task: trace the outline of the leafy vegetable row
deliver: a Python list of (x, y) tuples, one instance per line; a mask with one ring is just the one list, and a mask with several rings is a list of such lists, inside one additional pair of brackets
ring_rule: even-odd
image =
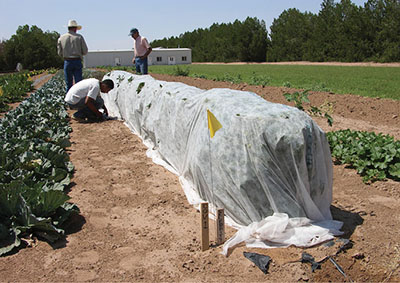
[(331, 148), (332, 154), (338, 164), (347, 164), (356, 169), (358, 173), (362, 176), (364, 182), (383, 180), (387, 178), (400, 181), (400, 141), (395, 141), (394, 138), (388, 135), (378, 134), (371, 132), (344, 130), (332, 132), (327, 133), (328, 140)]
[(35, 76), (46, 72), (49, 74), (53, 74), (57, 72), (57, 69), (52, 68), (45, 70), (35, 70), (27, 72), (9, 74), (0, 76), (0, 112), (5, 112), (9, 110), (8, 103), (18, 102), (22, 101), (25, 96), (27, 92), (29, 92), (33, 90), (32, 76)]
[(74, 168), (64, 148), (70, 146), (69, 137), (71, 130), (68, 122), (64, 99), (65, 85), (62, 74), (58, 74), (41, 88), (20, 104), (18, 108), (8, 113), (0, 122), (0, 193), (0, 255), (5, 254), (21, 244), (20, 238), (32, 234), (52, 242), (62, 237), (64, 232), (62, 225), (72, 213), (79, 212), (78, 206), (67, 202), (70, 198), (64, 191), (69, 184)]
[(4, 75), (0, 76), (0, 112), (6, 112), (9, 108), (8, 104), (11, 103), (20, 101), (25, 97), (27, 92), (33, 90), (33, 84), (29, 79), (30, 77), (28, 73), (16, 73), (18, 74)]

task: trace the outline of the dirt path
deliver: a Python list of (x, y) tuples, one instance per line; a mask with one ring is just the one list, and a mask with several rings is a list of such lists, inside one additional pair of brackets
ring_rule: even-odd
[[(72, 127), (70, 157), (76, 168), (72, 187), (69, 194), (81, 210), (81, 216), (71, 219), (66, 238), (52, 246), (42, 241), (34, 242), (34, 247), (22, 249), (12, 255), (0, 258), (0, 275), (3, 281), (32, 281), (36, 282), (85, 281), (108, 282), (112, 281), (147, 282), (240, 282), (285, 281), (347, 281), (329, 260), (313, 273), (310, 264), (296, 262), (304, 251), (313, 255), (317, 260), (336, 252), (338, 243), (333, 247), (321, 246), (305, 250), (292, 247), (284, 249), (261, 250), (239, 247), (227, 258), (220, 254), (221, 247), (214, 247), (205, 252), (200, 252), (199, 213), (188, 204), (176, 176), (146, 158), (146, 149), (139, 138), (132, 134), (122, 122), (117, 121), (89, 124), (83, 124), (71, 121)], [(344, 222), (344, 237), (353, 241), (353, 247), (334, 258), (353, 281), (400, 281), (400, 236), (398, 232), (400, 225), (400, 184), (392, 181), (377, 182), (372, 185), (365, 185), (355, 171), (341, 166), (334, 166), (334, 191), (332, 209), (333, 217)], [(394, 135), (400, 140), (399, 102), (363, 98), (355, 96), (337, 96), (324, 93), (313, 93), (310, 97), (313, 104), (323, 103), (327, 99), (335, 101), (334, 129), (349, 128), (360, 130), (378, 130)], [(271, 101), (285, 103), (282, 94), (286, 89), (240, 85), (189, 78), (154, 75), (159, 80), (180, 81), (203, 88), (226, 87), (253, 91)], [(273, 260), (267, 276), (242, 255), (245, 250), (269, 255)], [(331, 130), (323, 120), (318, 120), (319, 125), (326, 130)], [(235, 231), (227, 226), (227, 237), (232, 236)], [(211, 240), (215, 236), (212, 229)]]

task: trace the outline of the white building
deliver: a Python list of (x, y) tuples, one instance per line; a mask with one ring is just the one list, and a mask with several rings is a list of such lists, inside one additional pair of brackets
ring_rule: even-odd
[[(134, 51), (131, 49), (126, 50), (103, 50), (89, 51), (87, 55), (84, 56), (83, 60), (83, 64), (85, 68), (91, 67), (104, 66), (133, 66), (132, 59), (134, 55)], [(191, 49), (187, 48), (154, 48), (148, 57), (148, 65), (167, 65), (190, 64), (192, 63), (192, 56)]]
[(148, 58), (149, 65), (169, 65), (192, 64), (192, 52), (190, 48), (162, 48), (154, 48), (150, 54), (149, 54)]

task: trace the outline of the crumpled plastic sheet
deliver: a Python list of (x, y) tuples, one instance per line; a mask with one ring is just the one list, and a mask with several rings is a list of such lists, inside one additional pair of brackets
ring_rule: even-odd
[(248, 252), (243, 252), (244, 256), (254, 263), (264, 274), (267, 274), (268, 272), (269, 265), (271, 261), (271, 259), (269, 256), (261, 254)]
[[(342, 222), (333, 220), (330, 211), (332, 196), (332, 161), (329, 147), (325, 134), (306, 113), (290, 106), (268, 102), (254, 93), (227, 89), (204, 90), (176, 82), (168, 82), (156, 80), (149, 75), (140, 76), (121, 71), (113, 71), (103, 77), (114, 80), (115, 88), (107, 94), (101, 94), (110, 115), (123, 119), (128, 127), (143, 140), (148, 149), (147, 154), (156, 163), (162, 165), (178, 176), (183, 189), (189, 202), (197, 207), (203, 201), (209, 202), (211, 218), (217, 208), (225, 208), (226, 223), (240, 230), (223, 246), (223, 254), (228, 255), (229, 249), (243, 242), (252, 247), (279, 247), (293, 245), (304, 247), (312, 246), (330, 239), (339, 234)], [(214, 138), (210, 138), (207, 121), (207, 109), (211, 111), (223, 127), (216, 132)]]

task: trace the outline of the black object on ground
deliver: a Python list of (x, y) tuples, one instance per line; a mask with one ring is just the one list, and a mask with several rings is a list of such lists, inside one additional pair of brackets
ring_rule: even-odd
[(269, 262), (270, 264), (271, 259), (269, 256), (256, 253), (244, 252), (243, 251), (244, 256), (254, 263), (263, 273), (267, 274), (268, 272)]
[(303, 252), (302, 254), (301, 261), (303, 263), (311, 263), (312, 271), (313, 273), (316, 269), (320, 269), (321, 267), (321, 263), (315, 261), (314, 257), (307, 253)]

